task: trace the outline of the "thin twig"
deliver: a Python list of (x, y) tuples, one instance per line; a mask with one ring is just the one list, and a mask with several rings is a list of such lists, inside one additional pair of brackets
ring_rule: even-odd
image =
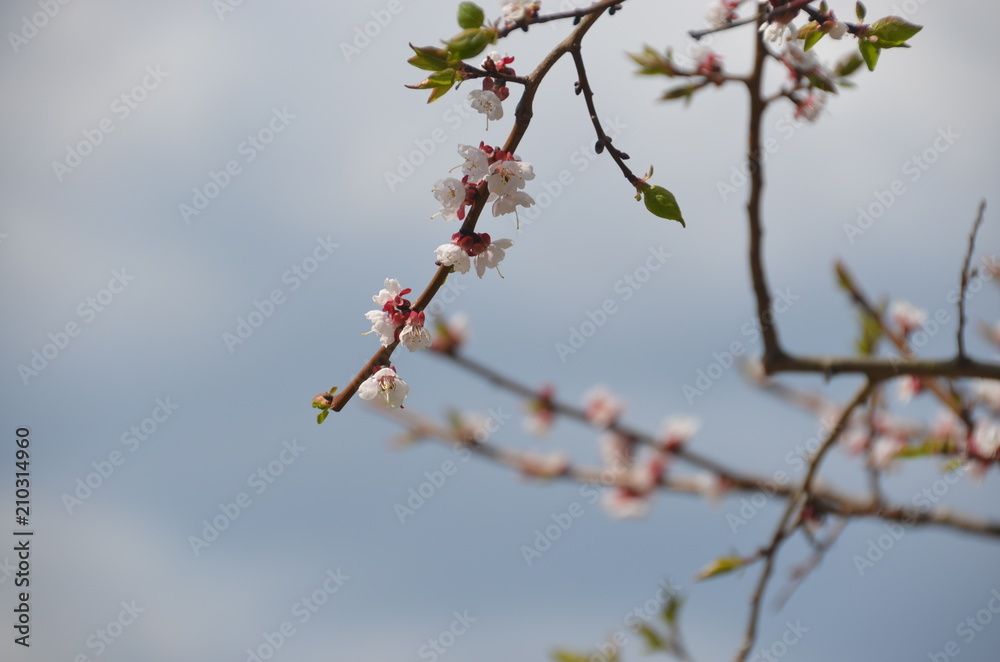
[(767, 585), (772, 574), (779, 547), (795, 528), (797, 523), (792, 524), (792, 517), (800, 507), (800, 500), (805, 499), (802, 503), (807, 503), (812, 487), (812, 481), (826, 453), (846, 427), (848, 421), (854, 410), (868, 398), (874, 386), (874, 382), (868, 381), (845, 408), (834, 427), (809, 463), (806, 474), (799, 488), (793, 496), (788, 499), (786, 508), (765, 551), (765, 564), (751, 598), (751, 610), (743, 643), (735, 658), (735, 662), (744, 662), (756, 639), (761, 603)]
[(966, 323), (965, 296), (970, 274), (970, 267), (975, 245), (976, 236), (983, 220), (986, 203), (983, 199), (979, 207), (978, 213), (969, 237), (968, 248), (962, 268), (961, 278), (960, 297), (958, 303), (959, 323), (957, 333), (957, 342), (958, 352), (956, 362), (963, 362), (967, 359), (965, 351), (964, 331)]
[[(555, 63), (574, 46), (578, 47), (583, 37), (607, 8), (616, 3), (605, 2), (588, 9), (585, 16), (574, 30), (548, 54), (529, 76), (515, 112), (515, 122), (502, 150), (510, 152), (515, 151), (530, 123), (533, 114), (532, 107), (534, 96), (542, 80)], [(330, 406), (331, 410), (339, 412), (355, 394), (362, 383), (370, 377), (376, 368), (389, 365), (391, 357), (400, 342), (396, 341), (386, 347), (380, 347), (350, 382), (333, 396)], [(417, 312), (424, 310), (443, 285), (448, 275), (454, 269), (449, 266), (439, 266), (428, 285), (410, 309)], [(474, 232), (478, 219), (484, 208), (489, 194), (485, 180), (478, 188), (476, 200), (464, 222), (460, 231), (464, 236)]]
[(578, 75), (578, 82), (579, 88), (584, 97), (594, 129), (598, 138), (598, 143), (606, 149), (620, 169), (627, 180), (633, 185), (641, 180), (632, 172), (624, 162), (625, 155), (613, 145), (611, 140), (606, 134), (598, 117), (593, 98), (593, 92), (588, 80), (587, 74), (582, 55), (581, 49), (578, 44), (571, 51)]

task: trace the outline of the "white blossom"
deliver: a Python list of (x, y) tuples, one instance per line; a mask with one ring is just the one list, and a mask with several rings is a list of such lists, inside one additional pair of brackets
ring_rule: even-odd
[(455, 270), (460, 273), (467, 273), (471, 266), (471, 261), (465, 250), (452, 243), (439, 246), (436, 250), (437, 260), (442, 266), (453, 266)]
[(903, 331), (905, 335), (927, 323), (928, 315), (925, 311), (910, 303), (904, 300), (899, 300), (894, 302), (890, 308), (890, 315), (895, 322)]
[(776, 22), (770, 22), (761, 26), (760, 30), (763, 34), (763, 39), (781, 45), (786, 37), (786, 33), (796, 34), (796, 30), (792, 24), (784, 24)]
[(995, 411), (1000, 412), (1000, 381), (996, 380), (982, 379), (977, 379), (972, 382), (971, 389), (971, 394), (974, 399)]
[(373, 332), (377, 334), (383, 346), (388, 346), (394, 342), (396, 326), (390, 320), (388, 313), (382, 310), (372, 310), (364, 315), (372, 324), (372, 329), (368, 333)]
[(395, 371), (387, 367), (379, 370), (361, 384), (358, 389), (358, 396), (366, 400), (371, 400), (376, 398), (391, 407), (402, 407), (402, 404), (408, 393), (408, 385), (396, 375)]
[(458, 214), (465, 200), (466, 193), (464, 184), (458, 179), (449, 177), (436, 182), (432, 191), (435, 197), (441, 204), (441, 209), (438, 213), (446, 220), (459, 220)]
[(1000, 448), (1000, 425), (996, 421), (982, 420), (976, 423), (971, 439), (971, 444), (977, 455), (989, 459), (994, 457)]
[(840, 21), (837, 21), (827, 34), (834, 40), (840, 40), (846, 35), (848, 30), (848, 26), (844, 23)]
[(411, 324), (406, 324), (400, 333), (399, 340), (410, 352), (425, 349), (431, 345), (432, 341), (430, 334), (423, 326), (418, 326)]
[(487, 120), (498, 120), (502, 118), (503, 114), (503, 110), (501, 100), (494, 91), (478, 89), (469, 93), (468, 98), (473, 109), (487, 116)]
[(475, 264), (477, 275), (482, 278), (487, 268), (497, 268), (499, 264), (505, 257), (505, 250), (514, 244), (511, 239), (499, 239), (494, 241), (481, 253), (475, 257)]
[(487, 154), (483, 152), (481, 148), (468, 145), (459, 145), (458, 150), (459, 155), (465, 159), (465, 163), (461, 167), (464, 174), (468, 175), (468, 182), (478, 182), (485, 178), (489, 171), (489, 162)]
[(670, 417), (665, 420), (659, 437), (664, 445), (670, 446), (686, 444), (699, 430), (701, 425), (699, 420), (693, 417), (681, 416)]
[(585, 393), (583, 397), (586, 418), (600, 428), (608, 428), (625, 411), (626, 407), (625, 403), (606, 387), (598, 385), (592, 388)]
[(399, 296), (403, 288), (397, 279), (387, 279), (384, 282), (384, 287), (377, 295), (373, 296), (373, 301), (380, 307)]

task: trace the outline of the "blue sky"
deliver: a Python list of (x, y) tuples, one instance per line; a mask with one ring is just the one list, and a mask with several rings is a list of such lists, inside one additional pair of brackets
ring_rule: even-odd
[[(686, 497), (661, 497), (648, 520), (615, 522), (571, 484), (529, 484), (507, 470), (437, 445), (393, 446), (398, 429), (354, 402), (319, 427), (308, 404), (315, 393), (349, 380), (377, 347), (363, 316), (387, 276), (419, 291), (433, 274), (434, 251), (457, 227), (434, 218), (433, 183), (461, 162), (456, 145), (503, 141), (513, 114), (491, 123), (465, 110), (465, 88), (432, 105), (402, 85), (420, 80), (406, 43), (430, 44), (455, 32), (453, 2), (288, 3), (187, 1), (58, 3), (15, 1), (0, 8), (7, 43), (1, 59), (5, 153), (0, 180), (0, 300), (7, 328), (0, 356), (4, 429), (29, 426), (32, 434), (33, 646), (25, 652), (3, 636), (4, 660), (248, 660), (247, 650), (280, 641), (274, 660), (428, 659), (428, 640), (451, 641), (446, 659), (541, 659), (556, 644), (585, 649), (624, 629), (623, 620), (670, 579), (689, 596), (682, 616), (689, 649), (699, 661), (729, 657), (737, 646), (757, 570), (693, 586), (692, 577), (708, 560), (733, 552), (750, 553), (767, 540), (781, 506), (772, 502), (735, 534), (725, 516), (741, 508), (738, 496), (716, 506)], [(786, 453), (816, 434), (816, 420), (750, 388), (733, 368), (691, 403), (682, 390), (736, 341), (757, 352), (747, 266), (742, 166), (746, 103), (738, 89), (707, 90), (686, 107), (656, 102), (668, 80), (636, 78), (625, 53), (649, 45), (686, 52), (685, 29), (703, 26), (703, 4), (635, 2), (591, 30), (585, 52), (599, 112), (639, 172), (650, 166), (683, 205), (687, 229), (646, 214), (609, 158), (586, 156), (595, 140), (568, 61), (558, 63), (538, 95), (534, 120), (518, 152), (537, 172), (527, 191), (546, 204), (521, 220), (484, 218), (481, 230), (514, 240), (499, 277), (453, 276), (454, 298), (442, 308), (472, 318), (469, 354), (534, 386), (548, 381), (573, 402), (597, 382), (628, 400), (627, 422), (654, 430), (668, 414), (694, 415), (703, 422), (695, 447), (732, 465), (769, 474), (784, 467)], [(770, 282), (793, 302), (778, 319), (786, 346), (800, 352), (850, 352), (855, 330), (854, 314), (836, 287), (831, 264), (843, 258), (872, 295), (898, 297), (953, 316), (924, 352), (938, 358), (954, 352), (954, 310), (949, 303), (977, 205), (997, 186), (996, 5), (909, 0), (894, 11), (925, 27), (909, 50), (885, 53), (875, 74), (862, 71), (817, 124), (793, 125), (780, 105), (764, 121), (775, 148), (768, 162), (765, 215)], [(994, 660), (1000, 637), (996, 618), (967, 640), (957, 628), (1000, 591), (995, 542), (928, 529), (908, 531), (861, 577), (852, 560), (887, 532), (878, 522), (856, 522), (782, 612), (765, 611), (758, 645), (768, 648), (798, 622), (804, 629), (788, 659), (925, 659), (954, 641), (962, 660)], [(512, 412), (493, 440), (516, 448), (563, 449), (581, 462), (597, 462), (597, 433), (563, 420), (543, 443), (522, 432), (521, 402), (429, 356), (405, 353), (394, 361), (412, 389), (406, 407), (436, 417), (447, 410)], [(570, 28), (558, 23), (515, 34), (501, 46), (525, 74)], [(885, 481), (888, 493), (904, 503), (939, 478), (937, 465), (911, 464)], [(999, 493), (995, 470), (981, 486), (960, 482), (946, 496), (954, 506), (988, 515)], [(530, 567), (519, 550), (576, 503), (583, 515)], [(609, 297), (618, 310), (576, 354), (560, 357), (556, 347)], [(404, 524), (394, 509), (449, 461), (457, 469)], [(670, 253), (663, 267), (626, 300), (615, 284), (643, 265), (652, 250)], [(830, 480), (862, 490), (864, 471), (839, 450), (823, 465)], [(741, 30), (713, 42), (734, 72), (747, 66), (748, 34)], [(1000, 318), (997, 287), (989, 285), (969, 301), (972, 323)], [(858, 381), (800, 377), (788, 382), (846, 400)], [(193, 550), (190, 539), (235, 503), (239, 513), (209, 546)], [(893, 203), (858, 237), (843, 228), (895, 187)], [(996, 255), (1000, 232), (991, 206), (979, 238), (979, 255)], [(6, 504), (13, 503), (13, 451), (8, 443), (0, 479)], [(779, 581), (808, 550), (795, 541), (779, 557)], [(225, 341), (249, 317), (262, 322), (240, 344)], [(996, 352), (970, 332), (970, 350), (996, 360)], [(2, 604), (14, 608), (12, 577), (2, 574)], [(905, 413), (933, 416), (934, 404), (919, 398)], [(48, 4), (51, 14), (35, 32), (23, 26)], [(871, 1), (870, 16), (893, 14), (893, 3)], [(845, 43), (819, 45), (825, 59), (838, 58)], [(913, 169), (926, 150), (935, 150), (935, 164)], [(642, 657), (631, 632), (627, 660)], [(117, 633), (101, 649), (99, 631)]]

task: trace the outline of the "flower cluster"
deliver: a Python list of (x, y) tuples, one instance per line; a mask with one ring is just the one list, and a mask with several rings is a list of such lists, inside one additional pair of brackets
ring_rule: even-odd
[(463, 174), (462, 180), (451, 177), (440, 180), (435, 183), (433, 191), (442, 206), (439, 212), (446, 220), (464, 220), (467, 208), (475, 204), (478, 188), (485, 181), (489, 194), (488, 201), (493, 201), (492, 211), (495, 217), (516, 211), (518, 206), (527, 208), (535, 204), (533, 198), (523, 190), (526, 182), (532, 180), (535, 176), (531, 165), (514, 154), (481, 142), (479, 146), (459, 145), (458, 152), (465, 160), (461, 166)]
[(460, 273), (467, 273), (471, 266), (472, 259), (474, 259), (477, 275), (482, 278), (487, 268), (496, 268), (499, 274), (498, 265), (505, 256), (505, 250), (514, 244), (510, 239), (500, 239), (493, 242), (488, 233), (474, 233), (470, 235), (455, 233), (450, 244), (441, 245), (436, 249), (437, 263), (446, 266), (450, 266)]
[(372, 324), (372, 329), (368, 333), (377, 333), (382, 345), (387, 347), (397, 340), (411, 351), (427, 348), (431, 343), (430, 333), (424, 328), (425, 314), (421, 311), (413, 311), (411, 301), (402, 297), (412, 291), (408, 288), (404, 290), (396, 279), (386, 279), (384, 288), (372, 299), (381, 309), (369, 311), (365, 316)]

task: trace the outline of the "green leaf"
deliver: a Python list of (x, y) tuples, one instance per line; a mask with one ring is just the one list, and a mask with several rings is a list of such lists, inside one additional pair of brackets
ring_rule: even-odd
[(662, 614), (663, 620), (671, 627), (676, 625), (680, 610), (684, 602), (684, 598), (674, 594), (672, 594), (663, 609)]
[(642, 637), (647, 647), (646, 652), (647, 654), (662, 650), (666, 650), (665, 642), (661, 638), (659, 634), (648, 625), (644, 623), (641, 623), (635, 627), (636, 632)]
[(897, 457), (904, 458), (916, 458), (939, 454), (948, 450), (951, 444), (948, 440), (942, 439), (929, 438), (919, 445), (909, 445), (903, 448), (897, 455)]
[(698, 88), (692, 85), (685, 85), (680, 87), (669, 90), (661, 96), (661, 100), (668, 100), (683, 99), (688, 103), (693, 94)]
[(800, 28), (797, 37), (804, 40), (804, 50), (807, 51), (811, 49), (825, 34), (821, 29), (818, 23), (813, 21)]
[(874, 71), (880, 54), (880, 49), (863, 37), (859, 40), (859, 51), (867, 66), (870, 71)]
[(858, 1), (856, 4), (856, 14), (858, 21), (863, 21), (867, 13), (865, 6), (862, 2)]
[[(590, 656), (576, 653), (562, 649), (558, 649), (552, 652), (551, 657), (558, 662), (591, 662), (592, 658)], [(598, 659), (607, 659), (601, 654)]]
[(642, 53), (636, 54), (628, 53), (627, 55), (641, 67), (636, 73), (639, 75), (664, 75), (668, 77), (674, 77), (671, 54), (668, 50), (666, 57), (661, 56), (658, 52), (647, 45), (643, 49)]
[(443, 88), (448, 89), (454, 84), (456, 75), (455, 70), (451, 68), (436, 72), (419, 83), (405, 86), (411, 89), (420, 89)]
[(859, 354), (865, 356), (870, 356), (874, 354), (878, 344), (883, 336), (883, 331), (876, 318), (864, 312), (859, 312), (859, 316), (861, 327), (861, 331), (860, 336), (856, 342), (855, 346)]
[(686, 224), (682, 216), (681, 211), (674, 195), (669, 191), (663, 187), (646, 185), (641, 190), (645, 206), (651, 213), (659, 217), (679, 222), (685, 228)]
[(329, 408), (320, 412), (317, 416), (317, 423), (322, 424), (325, 420), (329, 414)]
[(810, 72), (807, 77), (813, 87), (829, 93), (837, 94), (838, 92), (837, 88), (826, 77), (815, 72)]
[(478, 28), (482, 26), (485, 18), (484, 12), (482, 8), (472, 2), (462, 2), (458, 8), (457, 16), (460, 27), (467, 29)]
[(744, 565), (744, 560), (739, 557), (725, 557), (714, 560), (702, 569), (695, 578), (695, 581), (701, 581), (708, 578), (731, 572), (740, 568)]
[(878, 48), (885, 48), (902, 46), (908, 40), (922, 30), (922, 26), (916, 25), (896, 16), (891, 16), (877, 20), (869, 27), (869, 34), (877, 36), (878, 40), (875, 44)]
[(492, 28), (467, 28), (446, 43), (452, 58), (459, 60), (463, 60), (477, 56), (489, 45), (497, 41), (497, 31)]
[(840, 61), (835, 67), (834, 72), (839, 77), (847, 77), (854, 73), (865, 61), (859, 53), (852, 53)]
[(406, 85), (405, 87), (412, 89), (433, 89), (427, 102), (430, 103), (441, 97), (449, 91), (454, 84), (456, 79), (456, 74), (455, 70), (450, 68), (435, 73), (422, 81), (414, 85)]
[(416, 47), (410, 44), (411, 49), (417, 54), (407, 60), (412, 65), (423, 70), (438, 71), (448, 68), (450, 65), (448, 58), (448, 52), (443, 49), (432, 47)]

